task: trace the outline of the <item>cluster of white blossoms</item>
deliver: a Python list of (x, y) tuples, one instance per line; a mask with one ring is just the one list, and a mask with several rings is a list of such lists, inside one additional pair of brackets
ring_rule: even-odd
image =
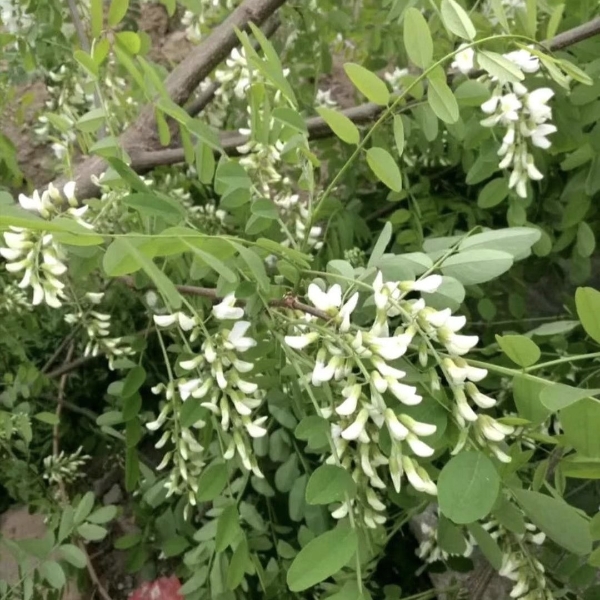
[(30, 28), (33, 23), (32, 16), (25, 11), (24, 4), (17, 0), (0, 0), (0, 18), (3, 28), (9, 34), (23, 34)]
[[(351, 317), (360, 300), (358, 291), (344, 300), (341, 287), (336, 283), (326, 291), (313, 282), (308, 289), (308, 298), (315, 307), (330, 317), (334, 327), (329, 336), (311, 326), (318, 317), (306, 315), (293, 334), (285, 337), (286, 345), (297, 350), (315, 348), (314, 367), (309, 379), (313, 386), (330, 385), (335, 404), (319, 407), (321, 416), (330, 420), (333, 447), (328, 463), (339, 464), (351, 472), (359, 490), (360, 502), (350, 502), (369, 528), (385, 522), (385, 508), (378, 491), (387, 488), (381, 468), (385, 466), (395, 490), (399, 492), (403, 475), (420, 492), (435, 495), (438, 489), (418, 459), (432, 456), (435, 450), (423, 440), (436, 433), (436, 425), (417, 421), (402, 409), (420, 404), (423, 399), (416, 387), (403, 382), (406, 373), (391, 363), (404, 356), (409, 347), (417, 347), (422, 367), (427, 364), (428, 344), (441, 345), (446, 351), (440, 367), (455, 398), (452, 412), (463, 434), (456, 451), (465, 444), (468, 437), (503, 460), (510, 460), (497, 444), (514, 430), (499, 423), (489, 415), (477, 414), (471, 405), (490, 409), (496, 402), (479, 391), (473, 382), (484, 378), (488, 371), (472, 367), (461, 357), (476, 345), (478, 337), (458, 334), (467, 321), (463, 316), (452, 316), (450, 309), (439, 311), (427, 306), (424, 299), (406, 299), (413, 292), (435, 292), (442, 283), (442, 276), (428, 275), (417, 281), (384, 282), (380, 271), (372, 284), (375, 313), (370, 329), (353, 325)], [(386, 428), (392, 443), (388, 455), (384, 455), (379, 445), (381, 431)], [(348, 502), (334, 508), (333, 517), (346, 517), (350, 508)], [(390, 320), (398, 317), (401, 324), (391, 331)]]
[(28, 299), (24, 291), (15, 284), (2, 285), (2, 294), (0, 297), (0, 312), (17, 314), (26, 311), (32, 310), (32, 306)]
[(384, 74), (384, 78), (389, 84), (394, 92), (397, 93), (401, 91), (403, 86), (402, 82), (403, 78), (410, 74), (408, 68), (400, 68), (396, 67), (393, 71), (389, 72), (389, 71)]
[(120, 337), (110, 337), (111, 315), (91, 308), (100, 304), (104, 297), (104, 292), (87, 292), (83, 298), (91, 307), (81, 307), (75, 312), (65, 314), (64, 321), (72, 325), (82, 324), (88, 339), (82, 355), (87, 356), (96, 356), (102, 353), (108, 360), (109, 368), (113, 370), (116, 359), (134, 355), (135, 351)]
[[(498, 154), (501, 159), (499, 165), (500, 169), (510, 169), (509, 188), (514, 189), (520, 197), (527, 198), (527, 182), (541, 180), (543, 175), (536, 166), (529, 145), (546, 150), (552, 145), (547, 137), (558, 130), (550, 121), (552, 117), (552, 110), (548, 103), (555, 93), (551, 88), (543, 87), (531, 91), (521, 83), (499, 82), (493, 76), (491, 80), (495, 85), (491, 98), (482, 104), (481, 109), (488, 116), (480, 122), (484, 127), (502, 127), (506, 130)], [(538, 73), (540, 67), (539, 59), (527, 50), (522, 49), (503, 55), (526, 74)], [(473, 49), (465, 47), (456, 56), (452, 66), (463, 73), (468, 74), (475, 68), (476, 55)]]
[(327, 89), (323, 90), (318, 88), (315, 99), (315, 107), (336, 108), (338, 103), (333, 99), (331, 95), (332, 93), (331, 89)]
[[(254, 364), (239, 357), (256, 345), (256, 340), (247, 335), (251, 323), (243, 320), (244, 310), (236, 305), (235, 297), (232, 293), (212, 308), (212, 314), (217, 320), (234, 322), (232, 327), (222, 327), (212, 336), (207, 336), (197, 316), (191, 317), (182, 312), (154, 316), (154, 322), (161, 328), (177, 327), (186, 338), (186, 346), (191, 347), (202, 334), (204, 339), (197, 353), (190, 352), (189, 357), (179, 361), (178, 368), (185, 375), (170, 381), (167, 385), (161, 384), (152, 389), (155, 394), (165, 393), (166, 401), (156, 420), (146, 425), (149, 430), (159, 430), (170, 418), (172, 422), (155, 447), (162, 448), (170, 439), (175, 446), (175, 450), (167, 452), (159, 468), (173, 464), (168, 484), (169, 494), (187, 492), (190, 505), (196, 505), (197, 479), (204, 466), (204, 449), (198, 440), (196, 432), (204, 428), (209, 417), (218, 419), (219, 438), (225, 460), (232, 460), (237, 454), (244, 468), (260, 478), (264, 477), (252, 451), (252, 439), (266, 436), (265, 416), (255, 417), (254, 413), (264, 401), (265, 392), (259, 389), (257, 384), (244, 378), (254, 369)], [(189, 427), (182, 427), (178, 422), (181, 403), (196, 403), (205, 410), (206, 416)]]
[[(509, 597), (520, 600), (553, 600), (554, 596), (547, 586), (544, 567), (535, 557), (533, 552), (527, 552), (527, 546), (541, 546), (544, 542), (546, 537), (544, 533), (539, 531), (532, 523), (525, 521), (525, 532), (520, 534), (507, 530), (494, 519), (490, 519), (481, 525), (499, 545), (503, 553), (502, 565), (498, 574), (515, 582)], [(421, 531), (425, 535), (416, 552), (417, 556), (429, 564), (438, 561), (447, 561), (450, 555), (439, 546), (437, 528), (422, 522)], [(465, 550), (460, 556), (469, 557), (478, 544), (474, 537), (469, 533), (465, 539), (466, 545)]]
[(63, 449), (57, 456), (53, 455), (48, 456), (43, 459), (44, 471), (42, 477), (51, 483), (61, 483), (68, 484), (73, 482), (84, 475), (81, 470), (85, 463), (92, 458), (88, 455), (82, 455), (83, 448), (80, 446), (74, 453), (66, 454)]
[[(0, 255), (7, 260), (5, 268), (9, 273), (22, 274), (22, 278), (18, 285), (20, 289), (32, 288), (33, 292), (32, 305), (38, 305), (44, 302), (52, 308), (59, 308), (66, 298), (64, 281), (60, 280), (67, 270), (64, 252), (51, 233), (11, 226), (3, 235), (6, 246), (0, 248)], [(31, 197), (20, 194), (19, 203), (23, 209), (37, 213), (44, 219), (50, 219), (59, 215), (69, 216), (82, 226), (91, 229), (91, 225), (82, 218), (89, 207), (85, 206), (79, 207), (74, 195), (75, 183), (71, 181), (64, 186), (63, 193), (70, 207), (65, 211), (63, 207), (63, 197), (58, 189), (51, 184), (41, 194), (36, 190)]]
[(194, 3), (194, 11), (189, 10), (185, 10), (180, 23), (185, 27), (185, 34), (187, 39), (193, 43), (198, 44), (210, 28), (226, 10), (228, 12), (234, 9), (237, 4), (235, 0), (201, 0), (198, 2)]

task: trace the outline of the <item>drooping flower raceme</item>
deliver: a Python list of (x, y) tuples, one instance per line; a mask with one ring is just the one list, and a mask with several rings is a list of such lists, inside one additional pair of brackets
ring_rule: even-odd
[[(319, 407), (320, 415), (330, 421), (332, 452), (326, 462), (340, 465), (351, 472), (357, 484), (358, 497), (333, 508), (333, 517), (345, 517), (351, 508), (358, 513), (369, 528), (385, 522), (385, 506), (379, 495), (386, 487), (386, 472), (395, 490), (400, 491), (402, 476), (417, 490), (434, 496), (437, 492), (436, 486), (420, 460), (432, 456), (436, 450), (426, 440), (436, 432), (436, 425), (417, 420), (409, 415), (409, 407), (420, 404), (423, 398), (416, 386), (405, 383), (406, 372), (393, 364), (411, 349), (428, 343), (443, 346), (446, 364), (439, 365), (455, 397), (453, 413), (460, 428), (478, 444), (502, 456), (497, 444), (513, 430), (500, 424), (488, 415), (478, 415), (471, 407), (470, 402), (489, 408), (495, 401), (480, 393), (473, 382), (484, 378), (487, 371), (469, 366), (462, 358), (477, 342), (477, 337), (458, 333), (467, 321), (464, 317), (451, 315), (451, 310), (438, 311), (426, 306), (424, 299), (407, 299), (408, 294), (436, 291), (443, 279), (438, 275), (429, 275), (417, 281), (385, 282), (379, 272), (372, 285), (373, 318), (369, 327), (354, 325), (352, 318), (360, 300), (358, 291), (344, 298), (340, 285), (335, 284), (326, 290), (314, 283), (309, 286), (307, 296), (313, 305), (328, 316), (333, 327), (316, 330), (316, 317), (306, 316), (294, 326), (294, 332), (285, 337), (285, 343), (294, 350), (313, 352), (314, 366), (304, 385), (330, 387), (333, 404)], [(382, 430), (389, 441), (389, 449), (382, 446)], [(399, 317), (399, 326), (392, 325), (390, 321)]]
[[(501, 158), (499, 168), (510, 169), (509, 188), (514, 188), (519, 196), (523, 198), (527, 197), (527, 184), (529, 180), (535, 181), (543, 179), (543, 175), (536, 166), (529, 145), (546, 150), (551, 144), (548, 136), (557, 131), (557, 127), (549, 122), (552, 117), (552, 111), (548, 103), (555, 93), (551, 88), (543, 87), (530, 91), (522, 83), (499, 83), (494, 90), (491, 98), (482, 105), (482, 111), (489, 116), (480, 122), (485, 127), (502, 127), (505, 131), (498, 154)], [(536, 73), (540, 68), (538, 58), (523, 49), (504, 55), (525, 73)]]
[[(206, 463), (205, 451), (198, 432), (204, 429), (209, 419), (214, 417), (226, 461), (237, 455), (245, 469), (262, 478), (262, 473), (252, 452), (252, 440), (266, 435), (266, 416), (254, 416), (255, 411), (263, 402), (265, 394), (250, 377), (255, 364), (243, 359), (242, 355), (256, 345), (256, 340), (248, 335), (251, 324), (243, 320), (244, 310), (236, 305), (235, 296), (229, 295), (213, 308), (212, 314), (218, 321), (233, 322), (232, 326), (219, 324), (219, 330), (208, 338), (198, 319), (183, 312), (154, 316), (154, 322), (162, 329), (178, 327), (190, 349), (189, 355), (178, 363), (178, 372), (182, 374), (165, 384), (160, 384), (152, 389), (155, 394), (164, 394), (166, 401), (156, 420), (146, 425), (149, 430), (167, 429), (156, 446), (161, 449), (170, 439), (176, 448), (166, 453), (160, 468), (173, 464), (167, 486), (170, 494), (187, 493), (189, 504), (196, 505), (197, 480)], [(201, 416), (191, 425), (179, 422), (183, 403), (195, 405)], [(202, 334), (204, 339), (196, 353), (191, 348)]]
[[(66, 297), (63, 276), (67, 270), (64, 251), (49, 232), (11, 226), (3, 235), (5, 247), (0, 247), (0, 255), (7, 260), (6, 270), (11, 273), (18, 274), (22, 277), (17, 286), (22, 289), (32, 288), (33, 292), (32, 305), (38, 305), (44, 302), (50, 307), (59, 308)], [(19, 203), (23, 209), (37, 213), (44, 219), (49, 220), (59, 214), (71, 218), (84, 227), (91, 229), (91, 225), (85, 221), (83, 217), (87, 210), (87, 206), (79, 206), (74, 195), (75, 182), (68, 182), (63, 190), (70, 207), (64, 212), (62, 208), (63, 199), (60, 193), (52, 184), (40, 194), (36, 189), (31, 197), (20, 194)]]

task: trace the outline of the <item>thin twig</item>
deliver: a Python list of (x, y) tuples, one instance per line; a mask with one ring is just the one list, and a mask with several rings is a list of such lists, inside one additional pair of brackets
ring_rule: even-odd
[[(60, 381), (57, 401), (57, 405), (55, 413), (58, 420), (53, 429), (53, 454), (56, 460), (60, 452), (60, 418), (64, 402), (65, 391), (69, 373), (65, 372), (62, 376)], [(77, 545), (86, 557), (86, 565), (89, 577), (99, 594), (103, 600), (113, 600), (100, 581), (98, 577), (90, 557), (83, 541), (78, 540)], [(58, 486), (60, 502), (64, 505), (69, 504), (69, 499), (63, 479), (58, 479)], [(74, 342), (71, 342), (65, 361), (65, 365), (70, 364), (75, 347)]]
[(574, 45), (580, 42), (600, 34), (600, 16), (590, 21), (581, 25), (561, 33), (549, 40), (542, 42), (549, 50), (554, 51), (560, 50)]
[(42, 374), (46, 374), (55, 361), (59, 358), (75, 337), (81, 328), (80, 324), (79, 324), (71, 330), (71, 331), (63, 340), (52, 355), (46, 362), (42, 368), (41, 371)]
[[(272, 299), (268, 301), (269, 307), (286, 309), (297, 310), (327, 321), (331, 320), (331, 316), (325, 312), (301, 302), (292, 296), (281, 299)], [(186, 285), (175, 285), (176, 289), (182, 294), (186, 295), (202, 297), (212, 300), (214, 302), (219, 302), (223, 300), (223, 297), (219, 296), (214, 288), (201, 287)], [(124, 276), (116, 279), (134, 290), (136, 287), (134, 279), (130, 277)], [(238, 299), (235, 303), (241, 306), (245, 305), (244, 299)]]

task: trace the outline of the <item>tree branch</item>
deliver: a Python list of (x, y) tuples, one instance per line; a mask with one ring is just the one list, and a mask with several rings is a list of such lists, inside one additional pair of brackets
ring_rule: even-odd
[[(268, 301), (269, 307), (296, 310), (301, 311), (326, 321), (331, 321), (331, 316), (327, 313), (309, 305), (303, 303), (292, 297), (280, 299), (273, 299)], [(216, 303), (224, 299), (217, 295), (216, 289), (212, 288), (192, 286), (188, 285), (175, 285), (176, 289), (183, 295), (187, 295), (207, 298)], [(123, 276), (116, 279), (130, 288), (137, 289), (133, 277)], [(236, 304), (243, 307), (246, 303), (243, 299), (237, 299)]]
[[(133, 167), (141, 172), (145, 172), (159, 166), (178, 164), (184, 161), (184, 152), (182, 148), (167, 148), (154, 151), (142, 151), (132, 156)], [(541, 43), (549, 50), (554, 51), (566, 48), (591, 37), (600, 34), (600, 17), (587, 23), (564, 32), (549, 40)], [(367, 103), (346, 109), (341, 112), (354, 123), (358, 125), (371, 122), (379, 116), (385, 107), (372, 103)], [(326, 138), (332, 136), (333, 132), (323, 118), (314, 116), (306, 119), (306, 123), (309, 135), (309, 139), (314, 140)], [(248, 142), (248, 137), (234, 132), (224, 132), (221, 136), (221, 144), (225, 153), (232, 157), (240, 154), (236, 148)], [(198, 102), (203, 109), (210, 101), (207, 94), (198, 98)], [(481, 75), (482, 71), (476, 71), (471, 76)], [(406, 106), (412, 106), (418, 103), (411, 103)]]
[[(229, 16), (226, 20), (213, 30), (167, 77), (164, 83), (166, 90), (173, 101), (180, 105), (184, 104), (199, 84), (212, 72), (215, 67), (225, 59), (239, 42), (235, 29), (246, 30), (251, 22), (260, 25), (283, 4), (286, 0), (244, 0)], [(138, 118), (120, 137), (120, 144), (131, 157), (137, 152), (148, 150), (159, 146), (156, 132), (154, 106), (151, 101), (142, 109)], [(93, 156), (85, 159), (76, 167), (73, 179), (76, 184), (76, 196), (81, 199), (95, 197), (99, 191), (92, 181), (93, 176), (99, 177), (108, 166), (101, 157)], [(53, 184), (61, 190), (67, 179), (61, 178)], [(133, 161), (132, 168), (137, 169), (137, 165)]]
[[(234, 27), (245, 29), (250, 21), (261, 24), (283, 4), (286, 0), (246, 0), (193, 51), (167, 78), (165, 85), (172, 99), (180, 104), (184, 103), (192, 92), (229, 53), (237, 43)], [(181, 163), (184, 157), (182, 148), (172, 148), (156, 149), (158, 145), (154, 123), (154, 106), (151, 102), (142, 111), (139, 118), (121, 137), (122, 146), (132, 159), (131, 167), (138, 172), (144, 172), (158, 166)], [(594, 36), (600, 34), (600, 16), (586, 23), (561, 33), (541, 43), (550, 51), (561, 50)], [(99, 191), (91, 180), (92, 175), (99, 176), (107, 166), (102, 158), (94, 156), (84, 160), (75, 170), (76, 192), (79, 198), (94, 197)], [(342, 111), (356, 124), (367, 123), (378, 117), (383, 108), (375, 104), (367, 103)], [(333, 133), (321, 117), (311, 117), (306, 121), (310, 139), (323, 139)], [(227, 154), (237, 155), (236, 148), (247, 141), (246, 137), (233, 132), (222, 134), (223, 149)], [(191, 115), (200, 111), (209, 103), (218, 88), (215, 83), (187, 107)], [(63, 179), (54, 184), (60, 189), (67, 181)]]

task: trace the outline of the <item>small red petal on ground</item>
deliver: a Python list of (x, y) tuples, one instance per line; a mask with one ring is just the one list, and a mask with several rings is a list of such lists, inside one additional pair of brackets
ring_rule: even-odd
[(146, 582), (139, 587), (129, 596), (129, 600), (182, 600), (183, 596), (179, 594), (181, 583), (177, 577), (163, 577), (151, 582)]

